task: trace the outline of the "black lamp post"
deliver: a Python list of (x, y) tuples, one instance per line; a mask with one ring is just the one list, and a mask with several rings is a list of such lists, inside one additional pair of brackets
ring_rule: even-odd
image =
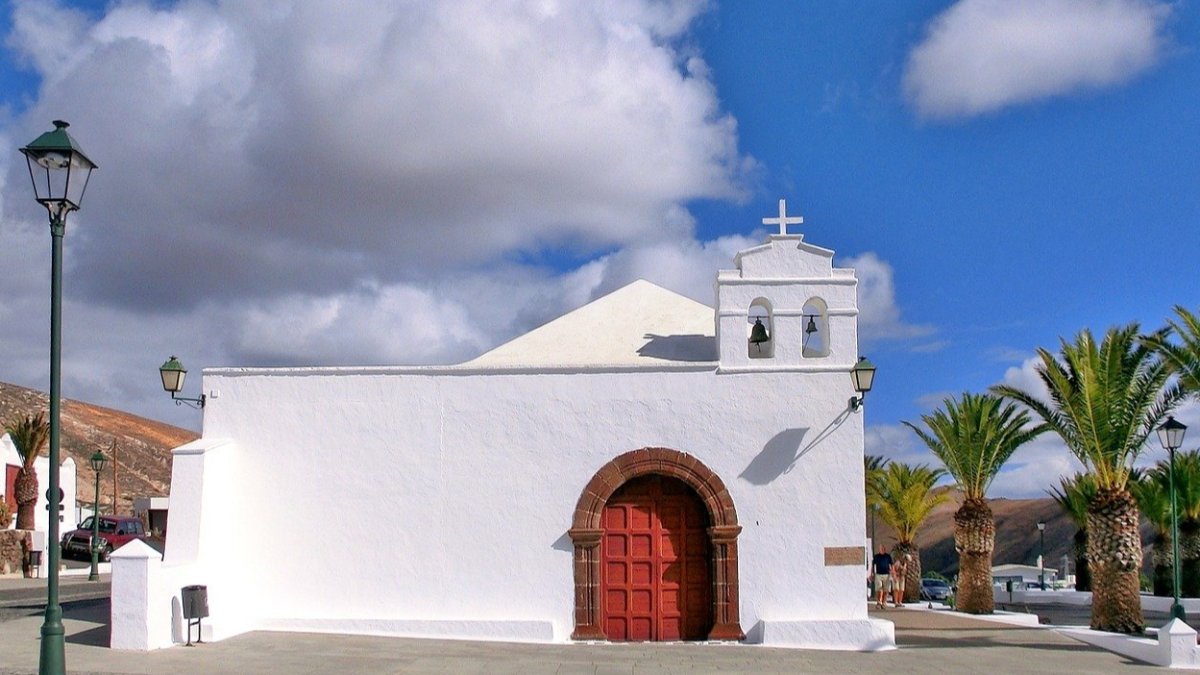
[(99, 504), (100, 496), (100, 477), (108, 458), (100, 451), (97, 451), (89, 458), (89, 463), (95, 474), (95, 498), (92, 522), (93, 528), (91, 543), (91, 567), (88, 581), (99, 581), (98, 564), (98, 559), (101, 546), (99, 534), (100, 510)]
[(192, 407), (204, 408), (206, 399), (204, 393), (198, 398), (189, 398), (176, 396), (183, 388), (186, 375), (188, 371), (178, 359), (172, 355), (160, 368), (160, 376), (164, 390), (170, 393), (177, 406), (186, 403)]
[(1037, 527), (1039, 534), (1040, 541), (1039, 550), (1040, 580), (1040, 587), (1042, 591), (1046, 591), (1044, 557), (1044, 540), (1045, 522), (1038, 522)]
[(69, 125), (65, 121), (55, 120), (55, 130), (44, 133), (20, 150), (25, 156), (35, 192), (36, 201), (47, 209), (52, 239), (52, 257), (49, 419), (49, 477), (47, 495), (49, 513), (47, 606), (41, 632), (42, 637), (39, 666), (40, 675), (65, 674), (65, 646), (61, 607), (59, 603), (59, 523), (61, 503), (59, 452), (60, 421), (62, 262), (66, 218), (71, 211), (78, 210), (92, 172), (96, 167), (66, 130)]
[(1169, 415), (1166, 422), (1159, 427), (1157, 431), (1161, 445), (1169, 452), (1169, 473), (1172, 525), (1173, 565), (1173, 603), (1170, 611), (1171, 617), (1186, 621), (1185, 611), (1180, 601), (1181, 588), (1177, 501), (1174, 473), (1175, 463), (1175, 452), (1182, 444), (1187, 427), (1173, 418)]
[(849, 401), (850, 409), (856, 411), (862, 407), (865, 399), (865, 394), (872, 389), (876, 368), (871, 362), (864, 357), (860, 357), (858, 362), (853, 366), (850, 372), (854, 389), (859, 395), (851, 397)]

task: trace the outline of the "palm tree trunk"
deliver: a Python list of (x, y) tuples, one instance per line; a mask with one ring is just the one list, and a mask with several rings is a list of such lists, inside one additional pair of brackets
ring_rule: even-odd
[(1150, 556), (1153, 570), (1152, 591), (1155, 596), (1164, 597), (1173, 597), (1173, 562), (1172, 543), (1169, 537), (1165, 535), (1154, 536), (1153, 545)]
[(1117, 489), (1101, 488), (1088, 507), (1088, 555), (1093, 584), (1091, 629), (1128, 634), (1141, 634), (1145, 624), (1141, 606), (1139, 580), (1142, 552), (1139, 530), (1139, 514), (1132, 495), (1125, 488)]
[(910, 556), (905, 575), (904, 602), (919, 602), (920, 582), (922, 573), (920, 560), (919, 549), (914, 542), (898, 542), (893, 551), (893, 558), (900, 559), (906, 554)]
[(1073, 551), (1075, 563), (1075, 587), (1076, 591), (1091, 591), (1091, 578), (1087, 555), (1088, 538), (1086, 529), (1079, 529), (1074, 536), (1073, 547)]
[(1182, 559), (1181, 576), (1181, 592), (1184, 597), (1200, 597), (1200, 521), (1188, 518), (1181, 520), (1179, 525), (1180, 533), (1180, 555)]
[(991, 573), (995, 534), (993, 514), (985, 500), (966, 500), (954, 516), (955, 526), (955, 546), (959, 556), (959, 577), (955, 606), (958, 611), (974, 614), (985, 614), (994, 612), (994, 599)]
[(38, 495), (38, 482), (36, 474), (33, 468), (22, 467), (18, 472), (14, 484), (14, 497), (17, 504), (17, 514), (16, 529), (31, 530), (35, 529), (36, 504)]

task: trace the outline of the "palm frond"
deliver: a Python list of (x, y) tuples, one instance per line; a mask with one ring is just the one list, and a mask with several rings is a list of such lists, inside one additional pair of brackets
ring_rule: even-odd
[(929, 432), (907, 421), (902, 422), (915, 432), (945, 466), (947, 471), (955, 480), (967, 499), (983, 499), (989, 486), (1004, 465), (1016, 450), (1050, 428), (1046, 423), (1032, 424), (1029, 413), (995, 395), (963, 393), (958, 399), (948, 398), (943, 401), (943, 408), (921, 417)]
[(46, 420), (44, 412), (38, 412), (36, 416), (29, 415), (19, 416), (11, 420), (4, 426), (22, 460), (25, 470), (33, 470), (34, 462), (48, 442), (49, 434), (49, 424)]
[(1061, 438), (1074, 455), (1095, 475), (1099, 488), (1123, 489), (1129, 481), (1129, 471), (1155, 426), (1182, 400), (1184, 393), (1178, 386), (1168, 385), (1172, 370), (1156, 354), (1153, 345), (1166, 336), (1165, 330), (1142, 338), (1137, 323), (1109, 329), (1099, 345), (1089, 330), (1082, 330), (1073, 341), (1061, 340), (1058, 356), (1039, 348), (1038, 376), (1046, 387), (1050, 401), (1044, 401), (1030, 393), (1011, 386), (994, 386), (991, 392), (1026, 406)]

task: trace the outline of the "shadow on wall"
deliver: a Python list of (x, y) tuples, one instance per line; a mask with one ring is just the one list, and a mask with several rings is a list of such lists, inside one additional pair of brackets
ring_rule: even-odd
[(791, 470), (795, 462), (808, 448), (801, 452), (800, 447), (809, 429), (805, 428), (784, 429), (768, 441), (761, 452), (756, 456), (738, 477), (756, 485), (765, 485)]
[(551, 548), (555, 550), (573, 553), (574, 551), (574, 545), (568, 533), (565, 533), (552, 543)]
[(671, 361), (692, 362), (709, 362), (717, 360), (716, 340), (714, 336), (697, 335), (675, 335), (663, 336), (647, 334), (643, 337), (649, 341), (637, 350), (639, 356)]

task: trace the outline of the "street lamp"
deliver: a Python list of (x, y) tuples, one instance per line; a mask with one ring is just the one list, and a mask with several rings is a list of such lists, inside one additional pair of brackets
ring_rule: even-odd
[(39, 675), (57, 675), (65, 672), (65, 646), (61, 607), (59, 603), (59, 515), (62, 499), (59, 462), (61, 353), (62, 260), (66, 218), (70, 212), (79, 209), (91, 174), (96, 167), (66, 130), (69, 125), (62, 120), (54, 120), (55, 130), (44, 133), (19, 151), (25, 155), (37, 202), (47, 209), (52, 239), (52, 257), (49, 419), (49, 477), (47, 495), (49, 514), (47, 606), (41, 632), (42, 636), (39, 665)]
[(95, 474), (95, 502), (92, 521), (93, 527), (91, 546), (91, 568), (88, 581), (99, 581), (98, 564), (99, 551), (101, 547), (99, 534), (100, 510), (99, 504), (100, 496), (100, 477), (108, 458), (100, 451), (97, 451), (89, 458), (89, 463)]
[(1181, 590), (1180, 573), (1180, 561), (1176, 488), (1174, 475), (1175, 461), (1175, 451), (1181, 447), (1187, 427), (1173, 418), (1169, 415), (1166, 422), (1159, 427), (1157, 431), (1161, 445), (1169, 452), (1169, 473), (1172, 525), (1173, 565), (1173, 602), (1170, 612), (1172, 617), (1186, 621), (1185, 611), (1180, 601)]
[(1040, 545), (1039, 552), (1040, 578), (1040, 586), (1042, 591), (1046, 591), (1045, 577), (1044, 554), (1044, 540), (1045, 522), (1037, 522), (1037, 528), (1039, 531)]
[(170, 393), (177, 406), (186, 403), (191, 407), (204, 408), (206, 399), (204, 393), (198, 398), (189, 398), (176, 396), (183, 388), (186, 375), (188, 371), (173, 354), (160, 368), (160, 376), (164, 390)]
[(852, 396), (849, 401), (850, 410), (856, 411), (862, 407), (865, 399), (865, 394), (872, 389), (876, 368), (869, 360), (860, 356), (859, 360), (852, 368), (850, 372), (854, 389), (860, 396)]

